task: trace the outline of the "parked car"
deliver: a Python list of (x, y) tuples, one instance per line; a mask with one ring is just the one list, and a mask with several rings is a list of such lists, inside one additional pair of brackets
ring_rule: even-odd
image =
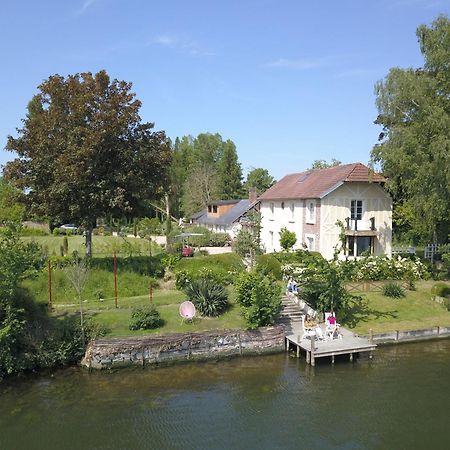
[(76, 233), (78, 229), (78, 228), (76, 225), (72, 224), (64, 224), (59, 227), (60, 231), (66, 232), (71, 231), (72, 233)]

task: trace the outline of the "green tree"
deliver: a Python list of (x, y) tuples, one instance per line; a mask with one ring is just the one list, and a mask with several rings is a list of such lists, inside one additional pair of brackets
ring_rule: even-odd
[(221, 156), (218, 165), (218, 184), (220, 199), (226, 200), (240, 198), (242, 194), (242, 171), (240, 163), (239, 163), (235, 145), (232, 141), (228, 140), (223, 143)]
[(311, 167), (311, 170), (319, 169), (323, 169), (337, 166), (341, 165), (341, 161), (338, 160), (334, 158), (332, 158), (332, 159), (329, 163), (325, 160), (314, 160), (314, 161)]
[(257, 272), (244, 272), (239, 275), (235, 285), (237, 300), (243, 308), (243, 315), (246, 320), (248, 328), (253, 329), (263, 326), (273, 325), (280, 313), (282, 308), (281, 299), (281, 287), (271, 279)]
[(38, 87), (39, 91), (33, 98), (28, 107), (28, 113), (16, 139), (9, 135), (6, 149), (17, 153), (19, 157), (6, 165), (5, 175), (24, 191), (30, 212), (40, 215), (49, 215), (54, 222), (74, 222), (86, 228), (86, 253), (91, 256), (91, 238), (96, 219), (107, 215), (132, 217), (138, 215), (146, 200), (160, 197), (165, 190), (171, 154), (168, 140), (163, 132), (153, 132), (153, 123), (142, 123), (139, 114), (141, 103), (131, 91), (131, 83), (111, 79), (104, 70), (96, 74), (86, 73), (71, 75), (65, 78), (58, 75), (51, 76)]
[(279, 233), (280, 237), (280, 244), (283, 249), (283, 250), (287, 251), (293, 247), (297, 241), (297, 238), (295, 232), (290, 231), (286, 228), (284, 226)]
[(450, 44), (450, 22), (448, 18), (441, 16), (434, 21), (430, 27), (423, 25), (417, 29), (417, 35), (424, 62), (423, 68), (391, 69), (385, 79), (376, 83), (375, 90), (377, 97), (376, 102), (379, 114), (375, 122), (383, 127), (378, 143), (372, 150), (371, 159), (373, 164), (380, 164), (383, 173), (388, 179), (387, 187), (394, 200), (394, 219), (399, 231), (416, 241), (424, 243), (429, 241), (446, 242), (450, 231)]
[(19, 222), (23, 219), (24, 213), (24, 205), (20, 201), (20, 191), (19, 191), (0, 177), (0, 223), (4, 224), (8, 222)]
[(257, 195), (260, 195), (268, 189), (275, 183), (275, 179), (270, 175), (267, 169), (259, 168), (252, 168), (248, 174), (245, 182), (244, 186), (247, 191), (251, 188), (256, 188), (257, 192)]

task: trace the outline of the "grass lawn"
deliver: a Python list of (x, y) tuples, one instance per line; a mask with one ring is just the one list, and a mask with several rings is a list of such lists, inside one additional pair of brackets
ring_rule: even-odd
[[(119, 255), (123, 255), (127, 256), (131, 253), (136, 254), (149, 255), (149, 244), (148, 240), (137, 238), (124, 238), (117, 236), (93, 236), (93, 255), (111, 256), (115, 252)], [(60, 249), (63, 244), (64, 236), (56, 236), (50, 235), (48, 236), (30, 236), (22, 237), (23, 240), (36, 242), (51, 255), (60, 255)], [(80, 235), (68, 236), (68, 244), (69, 254), (76, 250), (79, 254), (84, 254), (85, 250), (85, 237)], [(152, 255), (161, 251), (161, 247), (152, 241)]]
[(398, 299), (386, 297), (380, 292), (373, 292), (359, 293), (364, 301), (359, 305), (355, 305), (350, 319), (346, 324), (343, 320), (343, 325), (350, 328), (355, 332), (362, 335), (368, 334), (370, 329), (375, 333), (385, 332), (398, 330), (403, 331), (429, 328), (437, 326), (450, 326), (450, 313), (444, 306), (439, 304), (433, 300), (430, 291), (436, 281), (418, 281), (416, 291), (406, 291), (406, 297)]

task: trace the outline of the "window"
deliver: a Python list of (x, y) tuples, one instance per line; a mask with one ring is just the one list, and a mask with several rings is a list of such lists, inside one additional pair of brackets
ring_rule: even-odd
[(290, 208), (291, 212), (291, 216), (292, 220), (294, 219), (295, 207), (295, 203), (291, 203)]
[(274, 214), (274, 203), (270, 203), (270, 210), (272, 217)]
[(363, 203), (362, 200), (351, 200), (351, 219), (361, 220), (362, 218)]
[(213, 213), (217, 213), (218, 209), (217, 205), (213, 205), (212, 207), (213, 211)]
[(372, 254), (373, 241), (373, 237), (367, 236), (348, 236), (347, 241), (347, 251), (348, 256), (360, 256), (363, 254)]
[(307, 218), (306, 222), (309, 223), (314, 224), (315, 222), (315, 210), (316, 204), (315, 200), (308, 200), (307, 203)]
[(208, 212), (211, 213), (212, 211), (212, 205), (208, 205)]
[(273, 231), (269, 231), (270, 241), (270, 245), (273, 249), (273, 239), (274, 235)]
[(285, 203), (283, 202), (281, 202), (281, 208), (283, 211), (285, 207)]
[(308, 251), (315, 251), (315, 239), (314, 235), (310, 235), (306, 234), (305, 236), (305, 240), (306, 246)]

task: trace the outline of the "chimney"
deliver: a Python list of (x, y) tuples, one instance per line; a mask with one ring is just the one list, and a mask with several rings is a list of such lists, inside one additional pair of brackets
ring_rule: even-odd
[(249, 200), (251, 204), (255, 202), (256, 202), (257, 198), (257, 192), (256, 187), (250, 187), (249, 190)]

